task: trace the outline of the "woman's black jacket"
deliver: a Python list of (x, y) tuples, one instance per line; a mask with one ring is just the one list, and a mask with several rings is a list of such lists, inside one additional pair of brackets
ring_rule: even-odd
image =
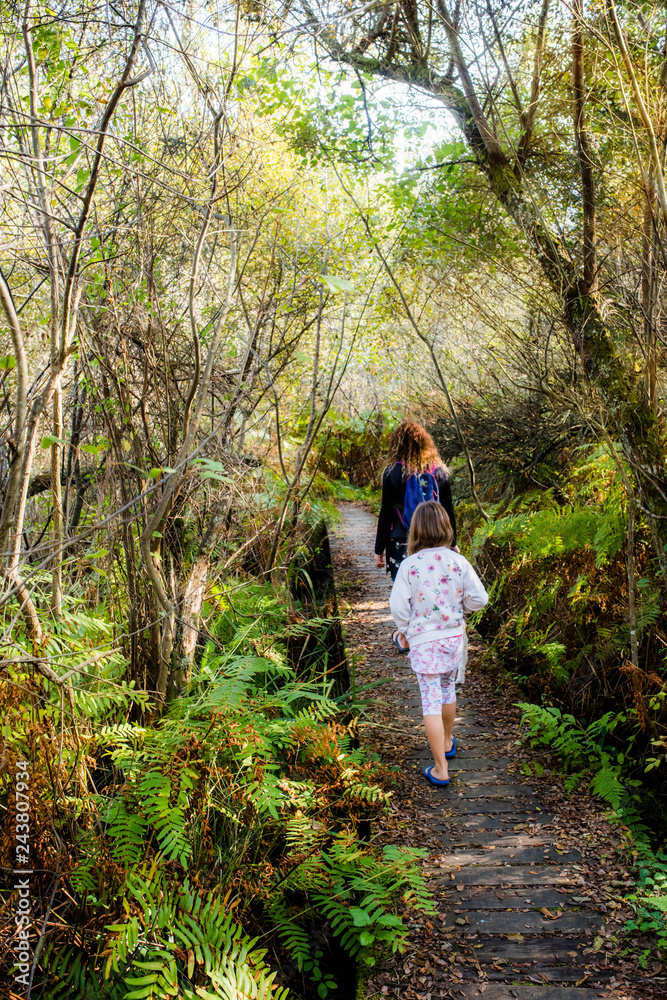
[[(398, 528), (400, 520), (396, 511), (396, 506), (403, 507), (405, 496), (407, 477), (402, 464), (396, 463), (385, 470), (382, 481), (382, 498), (377, 530), (375, 546), (375, 553), (380, 555), (385, 552), (392, 534), (392, 525)], [(432, 471), (438, 485), (439, 501), (446, 511), (451, 522), (454, 535), (452, 545), (456, 545), (456, 524), (448, 473), (441, 467), (437, 467)]]

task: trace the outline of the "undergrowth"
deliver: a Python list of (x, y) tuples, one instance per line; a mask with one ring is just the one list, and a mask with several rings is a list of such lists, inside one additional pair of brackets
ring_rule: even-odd
[(624, 766), (627, 755), (613, 746), (610, 739), (615, 729), (627, 721), (623, 713), (608, 713), (587, 726), (582, 725), (573, 715), (563, 713), (556, 707), (544, 707), (529, 703), (521, 703), (517, 706), (523, 713), (521, 724), (528, 727), (522, 736), (533, 746), (547, 746), (559, 759), (565, 775), (565, 791), (572, 794), (578, 786), (585, 782), (592, 792), (611, 806), (613, 819), (627, 829), (632, 838), (631, 858), (636, 874), (634, 888), (625, 897), (636, 916), (626, 924), (627, 930), (653, 934), (663, 955), (667, 954), (667, 854), (662, 850), (653, 850), (649, 828), (644, 821), (640, 795), (641, 781), (627, 776)]
[[(554, 480), (552, 486), (486, 505), (492, 521), (477, 526), (471, 541), (472, 556), (484, 574), (492, 596), (489, 609), (480, 616), (478, 627), (491, 641), (493, 652), (527, 696), (521, 706), (530, 742), (550, 747), (563, 763), (566, 792), (585, 785), (610, 806), (618, 822), (630, 830), (637, 855), (637, 885), (627, 898), (637, 914), (630, 928), (654, 931), (662, 951), (667, 951), (665, 860), (662, 850), (667, 812), (667, 770), (664, 679), (666, 671), (667, 627), (661, 603), (662, 577), (653, 549), (650, 531), (637, 508), (634, 550), (638, 668), (631, 663), (627, 554), (628, 498), (620, 468), (621, 451), (613, 457), (606, 444), (579, 447)], [(625, 480), (632, 482), (632, 469), (624, 467)]]
[[(365, 841), (363, 832), (370, 819), (390, 803), (390, 780), (376, 757), (355, 743), (355, 730), (332, 695), (332, 679), (313, 660), (311, 675), (297, 677), (287, 655), (288, 603), (283, 592), (269, 585), (236, 582), (213, 590), (205, 611), (210, 639), (187, 692), (150, 724), (132, 722), (133, 691), (116, 683), (123, 664), (114, 658), (98, 670), (103, 679), (82, 674), (74, 678), (74, 705), (84, 704), (86, 713), (73, 726), (69, 706), (52, 696), (42, 679), (18, 665), (14, 677), (34, 695), (19, 705), (9, 684), (1, 692), (19, 708), (7, 746), (1, 798), (7, 808), (19, 760), (31, 760), (32, 862), (36, 870), (59, 872), (51, 904), (51, 932), (38, 960), (34, 989), (48, 1000), (63, 998), (130, 1000), (162, 997), (286, 1000), (288, 985), (293, 995), (326, 997), (337, 985), (336, 950), (363, 964), (373, 964), (384, 950), (403, 951), (407, 939), (403, 913), (434, 910), (416, 863), (423, 851), (385, 847), (381, 852)], [(3, 864), (10, 862), (9, 826), (3, 840)], [(96, 711), (89, 704), (106, 683)], [(357, 703), (366, 694), (357, 687)]]

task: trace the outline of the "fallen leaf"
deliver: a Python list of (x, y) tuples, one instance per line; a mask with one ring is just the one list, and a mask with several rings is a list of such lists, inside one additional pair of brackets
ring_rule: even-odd
[(518, 932), (513, 933), (509, 933), (505, 935), (506, 939), (515, 942), (524, 942), (524, 936)]
[(540, 910), (541, 914), (548, 919), (555, 920), (559, 918), (563, 914), (559, 913), (553, 914), (545, 907), (542, 907)]

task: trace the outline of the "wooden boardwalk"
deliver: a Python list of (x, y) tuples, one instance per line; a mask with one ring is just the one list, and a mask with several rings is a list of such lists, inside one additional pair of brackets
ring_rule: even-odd
[[(586, 896), (586, 868), (578, 851), (560, 842), (550, 826), (553, 816), (509, 755), (503, 755), (499, 735), (491, 713), (461, 696), (455, 731), (460, 752), (450, 764), (451, 785), (443, 790), (426, 785), (420, 770), (432, 761), (423, 732), (418, 686), (404, 659), (391, 654), (387, 636), (392, 624), (388, 610), (389, 578), (375, 568), (372, 559), (375, 521), (367, 511), (349, 504), (341, 508), (342, 522), (334, 531), (333, 548), (347, 560), (346, 576), (356, 576), (356, 585), (346, 603), (348, 646), (365, 650), (366, 666), (359, 682), (384, 675), (393, 678), (389, 695), (399, 707), (391, 725), (384, 726), (388, 734), (386, 761), (414, 771), (414, 786), (423, 804), (414, 822), (439, 837), (440, 855), (433, 851), (427, 867), (439, 911), (428, 947), (428, 958), (420, 976), (412, 978), (409, 954), (386, 964), (391, 974), (377, 993), (384, 997), (473, 998), (484, 996), (484, 1000), (590, 1000), (657, 996), (642, 983), (638, 991), (616, 982), (612, 965), (605, 957), (605, 942), (612, 931), (609, 917)], [(390, 734), (402, 730), (413, 735), (407, 750)]]

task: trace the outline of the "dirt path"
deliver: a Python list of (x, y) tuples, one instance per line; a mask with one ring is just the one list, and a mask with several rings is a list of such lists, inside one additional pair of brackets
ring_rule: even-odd
[(392, 808), (378, 833), (380, 840), (426, 847), (430, 855), (424, 867), (437, 900), (438, 917), (413, 924), (410, 950), (373, 971), (366, 996), (427, 1000), (443, 997), (494, 1000), (629, 1000), (666, 996), (664, 971), (649, 953), (639, 966), (636, 953), (623, 956), (622, 928), (628, 916), (620, 895), (629, 879), (619, 847), (619, 833), (607, 826), (598, 807), (584, 792), (566, 798), (560, 779), (542, 765), (531, 765), (531, 753), (517, 746), (517, 712), (494, 691), (492, 678), (476, 665), (482, 646), (471, 640), (469, 672), (459, 703), (455, 732), (460, 752), (450, 764), (451, 784), (446, 790), (430, 787), (420, 772), (431, 759), (423, 730), (418, 688), (406, 661), (390, 653), (389, 579), (372, 564), (375, 519), (360, 506), (342, 506), (342, 521), (333, 532), (334, 561), (348, 648), (355, 658), (358, 684), (389, 677), (392, 682), (377, 690), (384, 704), (374, 707), (362, 737), (390, 765), (399, 765), (401, 777)]

